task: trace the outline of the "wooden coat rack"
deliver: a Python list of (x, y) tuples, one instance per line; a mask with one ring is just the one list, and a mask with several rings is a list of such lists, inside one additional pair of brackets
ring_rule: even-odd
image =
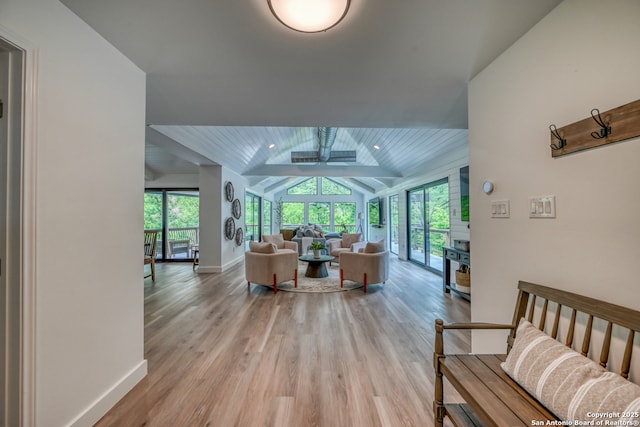
[(633, 138), (640, 136), (640, 99), (622, 106), (600, 113), (598, 109), (593, 109), (589, 118), (558, 128), (552, 124), (549, 128), (551, 133), (550, 140), (551, 153), (554, 158), (576, 152)]

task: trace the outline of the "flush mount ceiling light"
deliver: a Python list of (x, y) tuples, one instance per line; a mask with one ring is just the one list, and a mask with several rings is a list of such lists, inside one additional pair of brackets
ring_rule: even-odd
[(267, 0), (270, 9), (273, 14), (281, 23), (289, 28), (299, 32), (312, 33), (325, 31), (337, 25), (344, 17), (348, 12), (351, 0)]

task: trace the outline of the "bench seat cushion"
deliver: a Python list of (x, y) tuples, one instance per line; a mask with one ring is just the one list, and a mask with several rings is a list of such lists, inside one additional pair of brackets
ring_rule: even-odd
[(596, 363), (562, 344), (539, 330), (529, 322), (522, 319), (518, 327), (513, 347), (502, 367), (506, 373), (562, 420), (571, 421), (577, 420), (586, 421), (593, 421), (592, 414), (599, 413), (617, 413), (621, 415), (626, 412), (640, 412), (640, 386), (630, 382), (615, 373), (609, 372)]

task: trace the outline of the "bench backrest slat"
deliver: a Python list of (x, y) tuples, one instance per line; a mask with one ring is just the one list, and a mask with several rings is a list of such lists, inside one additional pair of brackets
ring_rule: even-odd
[(587, 358), (590, 345), (592, 329), (594, 316), (593, 315), (589, 315), (588, 321), (586, 327), (583, 342), (581, 354)]
[[(545, 299), (543, 305), (541, 317), (540, 316), (539, 330), (544, 331), (546, 321), (548, 306), (549, 299)], [(534, 310), (536, 306), (532, 306), (530, 310)]]
[(621, 377), (628, 378), (629, 371), (630, 369), (630, 365), (633, 348), (635, 331), (633, 330), (629, 330), (626, 346), (621, 369)]
[(556, 339), (557, 337), (560, 319), (560, 317), (562, 306), (563, 305), (559, 304), (558, 305), (555, 316), (554, 321), (552, 332), (551, 334), (552, 338)]
[(607, 328), (602, 346), (600, 358), (600, 365), (605, 368), (606, 368), (609, 356), (613, 323), (612, 322), (608, 322)]
[(575, 324), (577, 315), (577, 311), (576, 309), (572, 309), (572, 313), (566, 340), (565, 345), (570, 348), (572, 347), (575, 330)]
[(533, 308), (535, 307), (537, 295), (533, 294), (531, 305), (532, 308), (531, 309), (529, 313), (528, 321), (531, 323), (533, 323), (534, 310)]

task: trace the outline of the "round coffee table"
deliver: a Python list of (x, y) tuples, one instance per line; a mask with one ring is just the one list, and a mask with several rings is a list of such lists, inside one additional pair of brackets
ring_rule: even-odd
[(335, 259), (335, 257), (326, 255), (322, 255), (318, 258), (315, 258), (314, 255), (304, 255), (299, 257), (299, 260), (303, 261), (308, 263), (307, 269), (305, 273), (305, 277), (316, 278), (321, 278), (328, 277), (328, 273), (326, 263)]

